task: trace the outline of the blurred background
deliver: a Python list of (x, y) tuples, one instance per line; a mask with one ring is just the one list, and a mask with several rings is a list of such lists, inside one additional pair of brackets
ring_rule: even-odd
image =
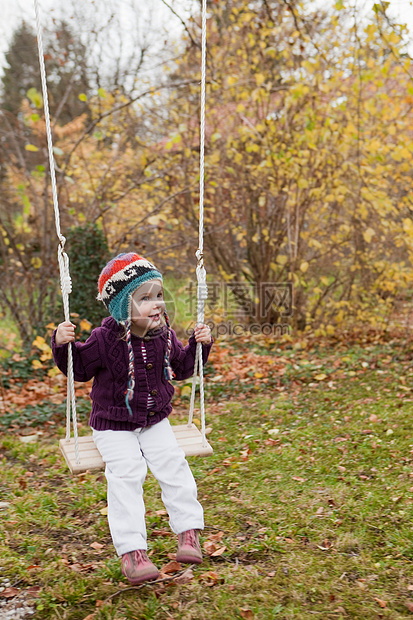
[[(214, 0), (208, 3), (207, 100), (205, 206), (205, 265), (216, 294), (211, 296), (208, 311), (213, 321), (238, 320), (268, 325), (288, 324), (290, 333), (309, 333), (332, 337), (358, 330), (407, 329), (410, 319), (413, 238), (412, 165), (413, 66), (410, 28), (413, 18), (411, 2), (346, 2)], [(66, 237), (73, 283), (71, 309), (84, 335), (105, 316), (95, 297), (97, 275), (108, 258), (121, 251), (135, 250), (153, 261), (163, 271), (178, 331), (184, 332), (194, 319), (195, 252), (198, 246), (200, 57), (201, 34), (200, 1), (88, 0), (40, 0), (62, 232)], [(5, 358), (18, 349), (30, 348), (35, 337), (46, 337), (51, 326), (62, 319), (54, 217), (51, 194), (33, 4), (30, 0), (0, 1), (0, 313), (0, 354)]]

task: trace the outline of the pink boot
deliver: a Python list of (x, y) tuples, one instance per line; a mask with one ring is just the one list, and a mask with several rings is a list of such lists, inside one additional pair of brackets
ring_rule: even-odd
[(199, 542), (198, 534), (198, 530), (190, 529), (178, 535), (178, 548), (176, 556), (176, 561), (184, 563), (194, 563), (198, 564), (202, 562), (202, 553)]
[(131, 584), (136, 585), (145, 581), (157, 579), (159, 575), (159, 572), (155, 565), (150, 561), (145, 550), (136, 550), (122, 555), (121, 571)]

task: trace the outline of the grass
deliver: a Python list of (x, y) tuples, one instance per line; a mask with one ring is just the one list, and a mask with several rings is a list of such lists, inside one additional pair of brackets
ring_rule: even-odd
[[(258, 391), (256, 397), (238, 392), (220, 394), (214, 382), (215, 402), (207, 410), (214, 453), (210, 458), (190, 460), (205, 511), (206, 526), (201, 543), (215, 544), (221, 555), (206, 556), (202, 565), (193, 569), (194, 578), (187, 583), (158, 584), (113, 595), (126, 585), (113, 549), (105, 516), (100, 511), (106, 507), (106, 487), (103, 473), (70, 476), (57, 449), (57, 438), (46, 435), (37, 443), (23, 444), (15, 434), (0, 435), (0, 485), (2, 518), (0, 522), (0, 564), (3, 572), (18, 589), (41, 586), (35, 618), (82, 620), (90, 614), (97, 620), (146, 619), (219, 620), (223, 618), (284, 619), (400, 619), (412, 616), (407, 605), (413, 606), (413, 441), (411, 434), (413, 403), (409, 386), (413, 372), (407, 357), (398, 359), (392, 346), (363, 347), (357, 345), (334, 353), (342, 362), (338, 376), (331, 374), (327, 358), (331, 351), (321, 350), (298, 362), (295, 350), (284, 353), (292, 359), (287, 372), (290, 389)], [(149, 476), (145, 486), (149, 549), (157, 566), (165, 565), (176, 548), (175, 537), (170, 534), (157, 483)], [(315, 372), (330, 375), (325, 380), (311, 380)], [(97, 541), (102, 547), (90, 547)]]

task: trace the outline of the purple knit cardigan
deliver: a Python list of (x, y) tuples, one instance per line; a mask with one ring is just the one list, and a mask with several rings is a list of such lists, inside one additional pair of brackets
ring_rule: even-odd
[[(88, 381), (94, 377), (90, 396), (93, 404), (89, 421), (91, 427), (97, 430), (130, 430), (155, 424), (169, 415), (172, 409), (171, 402), (174, 391), (173, 385), (165, 378), (163, 363), (167, 340), (166, 328), (141, 338), (132, 334), (132, 342), (135, 364), (135, 385), (134, 396), (131, 403), (132, 417), (128, 412), (125, 402), (128, 378), (128, 352), (123, 330), (111, 316), (103, 320), (99, 328), (94, 329), (86, 342), (75, 342), (72, 346), (73, 355), (74, 377), (76, 381)], [(196, 340), (192, 334), (186, 347), (177, 339), (175, 332), (171, 329), (171, 346), (170, 363), (177, 380), (186, 379), (193, 375), (196, 349)], [(52, 339), (52, 349), (55, 363), (63, 373), (67, 375), (67, 362), (68, 344), (56, 346), (54, 333)], [(202, 346), (203, 364), (207, 361), (212, 344)], [(144, 341), (146, 350), (146, 364), (142, 356), (141, 342)], [(149, 411), (147, 406), (149, 393), (152, 397), (154, 404)]]

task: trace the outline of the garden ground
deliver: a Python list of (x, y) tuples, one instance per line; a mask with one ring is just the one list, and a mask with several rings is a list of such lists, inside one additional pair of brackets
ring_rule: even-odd
[[(270, 340), (216, 344), (206, 371), (207, 417), (214, 453), (211, 457), (190, 459), (205, 512), (206, 527), (200, 539), (206, 558), (201, 566), (181, 567), (174, 562), (175, 536), (171, 533), (156, 481), (150, 475), (145, 484), (149, 552), (153, 561), (163, 570), (162, 582), (129, 589), (112, 545), (106, 518), (106, 487), (103, 472), (71, 476), (58, 449), (58, 438), (64, 435), (64, 386), (60, 378), (42, 380), (23, 372), (24, 360), (17, 356), (3, 377), (0, 446), (0, 570), (0, 618), (18, 618), (6, 613), (26, 599), (39, 619), (91, 620), (152, 619), (162, 620), (283, 619), (401, 619), (413, 616), (413, 442), (411, 430), (413, 415), (413, 357), (411, 344), (397, 338), (384, 340), (372, 335), (345, 343), (298, 341), (281, 345)], [(188, 385), (179, 384), (172, 422), (181, 422), (188, 408)], [(87, 432), (87, 386), (79, 387), (80, 432)]]

